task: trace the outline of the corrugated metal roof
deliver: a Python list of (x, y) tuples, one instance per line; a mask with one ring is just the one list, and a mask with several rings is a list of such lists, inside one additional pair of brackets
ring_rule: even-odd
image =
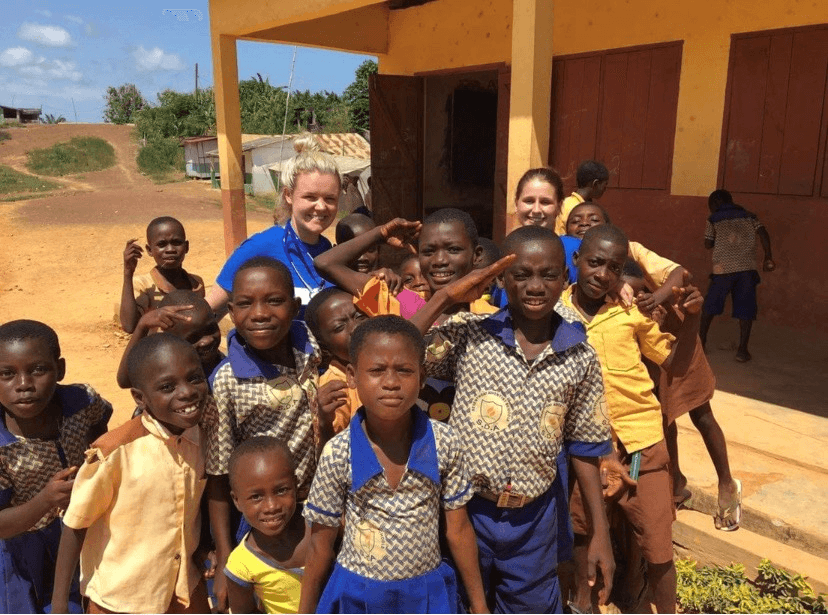
[(314, 135), (322, 150), (330, 154), (337, 156), (344, 156), (366, 160), (370, 160), (370, 145), (367, 140), (357, 133), (332, 133), (324, 134), (320, 133)]
[[(341, 174), (345, 175), (358, 174), (370, 166), (370, 160), (346, 156), (333, 155)], [(281, 162), (274, 162), (266, 167), (276, 172), (281, 172)], [(283, 161), (293, 157), (291, 156), (285, 156)]]

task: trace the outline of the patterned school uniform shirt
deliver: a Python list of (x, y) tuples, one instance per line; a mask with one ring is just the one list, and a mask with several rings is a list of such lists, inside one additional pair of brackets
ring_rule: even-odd
[(411, 448), (408, 463), (396, 489), (392, 489), (386, 480), (382, 467), (364, 431), (365, 411), (362, 407), (354, 417), (348, 428), (329, 441), (324, 448), (303, 515), (308, 522), (338, 528), (345, 513), (345, 534), (337, 562), (343, 567), (365, 578), (384, 581), (412, 578), (436, 569), (441, 563), (438, 533), (440, 509), (452, 510), (462, 507), (473, 495), (462, 458), (461, 444), (456, 432), (446, 425), (429, 419), (415, 407), (412, 411), (413, 419)]
[(704, 239), (713, 242), (712, 267), (712, 274), (726, 274), (757, 269), (755, 254), (756, 248), (756, 233), (763, 225), (754, 214), (734, 204), (722, 206), (707, 219)]
[(289, 368), (264, 361), (247, 348), (243, 338), (234, 330), (228, 334), (228, 355), (212, 375), (210, 383), (217, 410), (216, 421), (208, 433), (207, 454), (207, 473), (211, 475), (223, 475), (228, 473), (229, 457), (237, 445), (251, 437), (266, 435), (285, 441), (296, 463), (297, 487), (301, 498), (307, 492), (316, 467), (316, 460), (310, 403), (316, 396), (320, 356), (318, 346), (303, 322), (295, 321), (291, 324), (290, 335), (296, 368)]
[(453, 380), (456, 384), (456, 394), (449, 422), (457, 431), (462, 442), (474, 487), (478, 492), (501, 493), (510, 484), (512, 492), (532, 499), (542, 495), (551, 487), (556, 475), (556, 460), (565, 439), (570, 454), (578, 456), (601, 456), (612, 450), (600, 367), (594, 350), (587, 342), (582, 326), (570, 323), (557, 312), (551, 317), (557, 322), (553, 339), (535, 360), (528, 361), (516, 340), (509, 308), (488, 316), (467, 314), (432, 329), (427, 337), (426, 373), (434, 377)]
[[(54, 440), (28, 439), (12, 435), (4, 426), (0, 426), (0, 504), (13, 507), (26, 503), (41, 491), (55, 473), (72, 466), (80, 466), (83, 462), (85, 452), (90, 443), (90, 430), (94, 427), (102, 427), (104, 432), (112, 413), (112, 406), (97, 394), (88, 384), (57, 385), (55, 395), (59, 400), (64, 415), (59, 438)], [(46, 527), (58, 516), (58, 509), (51, 509), (30, 530), (36, 530)]]

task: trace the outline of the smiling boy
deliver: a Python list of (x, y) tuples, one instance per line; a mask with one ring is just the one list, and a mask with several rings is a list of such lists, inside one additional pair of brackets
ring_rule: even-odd
[(597, 457), (611, 450), (609, 426), (603, 411), (603, 386), (597, 358), (581, 328), (564, 320), (555, 310), (564, 282), (564, 257), (560, 239), (549, 229), (527, 225), (511, 233), (504, 242), (503, 252), (510, 255), (486, 270), (477, 270), (462, 280), (442, 287), (412, 320), (424, 333), (438, 313), (479, 293), (501, 269), (509, 306), (492, 315), (462, 315), (428, 331), (427, 374), (456, 382), (456, 394), (449, 424), (457, 429), (463, 443), (476, 495), (467, 505), (477, 536), (483, 581), (495, 612), (561, 612), (562, 606), (556, 573), (558, 561), (558, 506), (565, 506), (554, 486), (558, 454), (566, 441), (578, 482), (584, 490), (596, 527), (590, 547), (591, 571), (599, 566), (607, 585), (601, 597), (608, 596), (614, 570), (606, 518), (603, 511)]
[(122, 328), (130, 334), (134, 329), (140, 316), (156, 307), (166, 294), (176, 289), (196, 291), (201, 297), (205, 296), (204, 284), (201, 277), (187, 272), (182, 266), (184, 259), (189, 250), (189, 246), (183, 225), (177, 219), (167, 216), (152, 219), (147, 228), (146, 234), (147, 238), (146, 252), (156, 261), (156, 266), (146, 275), (134, 276), (137, 264), (143, 252), (136, 238), (128, 241), (124, 252), (124, 275), (120, 311), (120, 320)]
[(81, 591), (90, 601), (88, 612), (153, 613), (209, 613), (206, 589), (197, 562), (205, 559), (196, 554), (201, 535), (200, 503), (205, 481), (203, 436), (199, 424), (208, 405), (207, 382), (197, 354), (187, 342), (164, 332), (142, 339), (129, 355), (129, 372), (132, 395), (142, 414), (93, 442), (75, 480), (72, 499), (66, 510), (55, 575), (54, 612), (65, 612), (69, 581), (81, 557)]

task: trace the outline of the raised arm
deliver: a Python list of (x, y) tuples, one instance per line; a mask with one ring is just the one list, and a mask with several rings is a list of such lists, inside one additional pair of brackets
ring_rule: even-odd
[(354, 271), (347, 267), (346, 263), (352, 262), (373, 245), (384, 242), (395, 247), (404, 248), (416, 253), (412, 243), (416, 239), (421, 227), (421, 223), (408, 221), (401, 218), (397, 218), (385, 224), (377, 227), (350, 240), (331, 248), (314, 259), (314, 264), (319, 274), (354, 296), (359, 296), (366, 283), (370, 280), (371, 275)]
[(334, 560), (334, 543), (339, 531), (339, 526), (328, 526), (317, 523), (312, 524), (310, 543), (303, 577), (300, 602), (298, 613), (315, 613), (317, 605)]
[(681, 374), (685, 373), (691, 362), (698, 336), (701, 310), (703, 302), (703, 297), (697, 288), (689, 284), (689, 274), (685, 274), (682, 287), (673, 287), (672, 291), (677, 299), (675, 307), (684, 314), (683, 322), (671, 350), (670, 354), (661, 366), (665, 371), (671, 374)]
[(138, 259), (142, 257), (143, 250), (138, 243), (138, 238), (128, 240), (123, 254), (124, 262), (124, 275), (119, 315), (121, 325), (124, 331), (128, 333), (132, 333), (140, 316), (138, 306), (135, 299), (134, 293), (133, 278), (137, 265)]
[(131, 387), (127, 371), (127, 363), (128, 355), (141, 339), (145, 337), (154, 329), (166, 330), (172, 327), (178, 322), (185, 322), (191, 320), (191, 317), (182, 315), (177, 313), (194, 307), (190, 305), (186, 306), (166, 306), (146, 313), (139, 319), (121, 359), (116, 376), (117, 383), (122, 389)]

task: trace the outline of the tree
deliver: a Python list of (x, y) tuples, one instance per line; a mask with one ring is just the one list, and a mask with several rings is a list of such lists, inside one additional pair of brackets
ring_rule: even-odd
[(370, 112), (368, 80), (369, 76), (378, 72), (378, 64), (373, 60), (366, 60), (355, 70), (355, 80), (344, 91), (343, 98), (350, 109), (351, 127), (352, 131), (366, 131), (370, 129)]
[(104, 112), (104, 121), (115, 124), (126, 124), (134, 121), (136, 113), (147, 106), (147, 102), (134, 84), (125, 84), (116, 88), (111, 86), (107, 88), (107, 92), (105, 97), (106, 105)]
[(41, 120), (42, 123), (47, 124), (57, 124), (62, 123), (67, 121), (63, 115), (58, 116), (50, 114), (46, 114)]

